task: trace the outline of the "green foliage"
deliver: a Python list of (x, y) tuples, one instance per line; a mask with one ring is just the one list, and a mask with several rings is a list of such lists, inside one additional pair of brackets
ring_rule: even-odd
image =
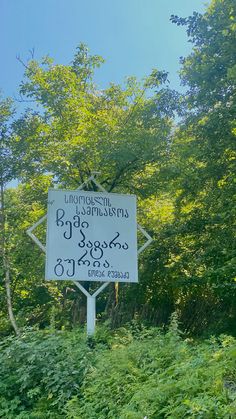
[[(166, 143), (172, 124), (167, 110), (158, 108), (158, 104), (166, 93), (165, 89), (160, 89), (161, 85), (166, 82), (166, 76), (160, 72), (152, 72), (152, 87), (146, 79), (142, 84), (132, 77), (128, 79), (124, 88), (113, 84), (105, 90), (99, 91), (92, 82), (94, 70), (102, 63), (101, 57), (90, 55), (86, 46), (81, 44), (78, 48), (71, 66), (56, 65), (45, 60), (41, 63), (30, 61), (27, 66), (24, 80), (21, 85), (21, 93), (28, 98), (33, 98), (42, 108), (40, 113), (28, 112), (15, 122), (14, 127), (15, 138), (14, 151), (22, 165), (21, 177), (25, 179), (30, 176), (47, 171), (53, 174), (55, 182), (68, 187), (77, 187), (93, 170), (98, 171), (102, 170), (101, 181), (109, 191), (122, 187), (128, 191), (138, 191), (137, 180), (130, 182), (136, 174), (140, 177), (142, 172), (149, 163), (162, 160), (166, 150)], [(151, 90), (157, 89), (156, 94)], [(170, 100), (171, 91), (168, 91)]]
[[(174, 165), (178, 169), (173, 178), (173, 186), (177, 192), (175, 204), (175, 219), (172, 229), (173, 234), (171, 238), (167, 237), (169, 248), (169, 260), (167, 266), (179, 289), (176, 293), (177, 306), (182, 315), (181, 319), (189, 330), (202, 333), (208, 326), (219, 332), (228, 330), (235, 331), (235, 302), (236, 296), (234, 283), (235, 271), (235, 155), (235, 135), (233, 128), (235, 123), (236, 95), (234, 73), (236, 54), (236, 3), (231, 0), (214, 0), (204, 14), (195, 13), (186, 20), (173, 15), (172, 20), (179, 25), (186, 25), (189, 38), (193, 45), (193, 51), (187, 58), (182, 60), (181, 79), (188, 89), (185, 102), (188, 111), (182, 124), (175, 135), (172, 149)], [(198, 322), (194, 321), (197, 315)]]
[[(46, 212), (46, 194), (48, 187), (56, 186), (76, 189), (94, 171), (102, 171), (99, 181), (110, 191), (135, 193), (141, 197), (155, 190), (152, 180), (167, 156), (167, 144), (172, 124), (170, 117), (173, 112), (172, 91), (163, 87), (167, 80), (167, 73), (154, 70), (149, 78), (140, 83), (134, 78), (128, 78), (124, 87), (112, 84), (106, 90), (98, 91), (93, 82), (93, 71), (103, 62), (100, 57), (90, 55), (86, 45), (79, 45), (71, 66), (57, 65), (47, 58), (40, 63), (33, 60), (27, 63), (24, 81), (21, 85), (21, 94), (36, 101), (40, 108), (40, 112), (28, 111), (12, 124), (11, 152), (15, 156), (17, 173), (22, 183), (16, 190), (7, 192), (8, 239), (11, 252), (11, 273), (14, 286), (14, 304), (21, 326), (37, 324), (43, 327), (49, 324), (51, 312), (55, 306), (54, 316), (58, 327), (70, 326), (83, 317), (82, 311), (78, 314), (78, 305), (84, 306), (84, 301), (78, 294), (76, 287), (62, 283), (58, 286), (59, 292), (55, 293), (55, 286), (43, 283), (43, 256), (36, 247), (32, 250), (32, 244), (25, 234), (26, 229)], [(45, 228), (38, 228), (37, 234), (44, 243)], [(114, 302), (105, 295), (100, 311), (104, 311), (108, 301)], [(92, 183), (87, 187), (96, 190), (96, 185)], [(165, 107), (167, 94), (169, 102), (168, 109)]]
[(135, 322), (126, 328), (120, 328), (112, 333), (104, 326), (98, 329), (92, 345), (86, 341), (86, 337), (81, 331), (65, 332), (46, 331), (42, 332), (27, 331), (19, 338), (7, 338), (2, 341), (0, 348), (0, 416), (15, 419), (32, 418), (105, 419), (110, 418), (143, 419), (146, 415), (149, 419), (174, 418), (233, 418), (236, 413), (236, 340), (227, 335), (198, 342), (191, 339), (182, 339), (179, 333), (177, 319), (173, 317), (169, 330), (165, 335), (157, 328), (148, 329)]
[(13, 106), (13, 102), (10, 98), (4, 99), (0, 98), (0, 178), (1, 184), (5, 185), (5, 184), (13, 179), (15, 175), (14, 168), (14, 161), (10, 146), (9, 129), (9, 125), (10, 121), (13, 116), (14, 112)]
[[(135, 318), (152, 325), (167, 326), (171, 313), (177, 312), (183, 329), (189, 336), (216, 333), (236, 333), (235, 240), (235, 145), (236, 125), (235, 121), (236, 99), (235, 89), (236, 31), (236, 9), (234, 0), (214, 0), (203, 14), (196, 13), (187, 18), (171, 17), (172, 22), (185, 26), (193, 49), (190, 55), (182, 60), (181, 78), (188, 92), (184, 97), (168, 88), (168, 72), (155, 69), (141, 82), (130, 76), (122, 87), (111, 83), (107, 89), (101, 91), (94, 83), (94, 72), (104, 62), (101, 57), (91, 55), (84, 44), (79, 45), (70, 65), (55, 64), (48, 56), (40, 62), (31, 59), (26, 65), (25, 77), (20, 87), (21, 95), (34, 100), (40, 111), (28, 111), (14, 122), (10, 130), (7, 122), (12, 113), (12, 105), (8, 100), (0, 102), (1, 147), (4, 176), (7, 181), (17, 175), (22, 183), (18, 188), (6, 191), (6, 238), (8, 247), (14, 311), (21, 327), (36, 325), (43, 329), (53, 323), (57, 329), (69, 329), (85, 320), (85, 300), (74, 285), (62, 281), (58, 284), (44, 282), (44, 256), (25, 234), (27, 228), (46, 213), (47, 187), (77, 188), (94, 171), (102, 171), (98, 181), (110, 192), (135, 193), (138, 198), (138, 222), (150, 232), (155, 242), (141, 256), (139, 266), (139, 284), (111, 286), (98, 298), (98, 317), (104, 320), (111, 318), (111, 327), (117, 327)], [(5, 336), (9, 331), (2, 275), (0, 281), (0, 333)], [(36, 231), (41, 240), (45, 241), (45, 225)], [(182, 115), (182, 120), (174, 124), (175, 113)], [(92, 181), (87, 189), (97, 190)]]
[(85, 375), (92, 364), (92, 353), (87, 346), (85, 336), (80, 332), (74, 332), (70, 334), (55, 332), (49, 330), (43, 333), (41, 332), (26, 331), (19, 339), (9, 338), (1, 342), (1, 370), (0, 391), (1, 395), (0, 402), (0, 416), (9, 418), (55, 418), (63, 417), (63, 409), (67, 400), (80, 393), (80, 387), (83, 381)]
[(83, 393), (83, 398), (74, 398), (68, 402), (69, 418), (101, 418), (142, 418), (146, 416), (150, 418), (181, 418), (185, 417), (214, 418), (231, 418), (236, 414), (235, 375), (235, 361), (231, 357), (236, 344), (233, 339), (223, 336), (217, 341), (213, 338), (209, 341), (197, 344), (190, 340), (182, 341), (179, 337), (174, 323), (169, 332), (164, 336), (154, 329), (142, 331), (134, 340), (128, 333), (129, 343), (124, 343), (124, 336), (119, 339), (115, 334), (112, 348), (101, 353), (97, 359), (96, 368), (90, 371), (84, 382), (82, 389)]

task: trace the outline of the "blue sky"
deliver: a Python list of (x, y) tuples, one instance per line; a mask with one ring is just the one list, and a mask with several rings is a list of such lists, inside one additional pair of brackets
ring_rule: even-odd
[(18, 53), (25, 62), (30, 57), (29, 50), (35, 49), (35, 58), (39, 59), (46, 55), (53, 57), (57, 63), (68, 64), (72, 59), (77, 45), (82, 41), (88, 45), (92, 53), (102, 55), (106, 63), (96, 72), (96, 81), (102, 89), (112, 82), (121, 83), (126, 76), (134, 75), (141, 78), (149, 74), (152, 68), (164, 69), (170, 72), (171, 87), (179, 89), (178, 73), (180, 56), (185, 56), (191, 51), (191, 44), (188, 43), (184, 28), (173, 25), (169, 20), (171, 13), (184, 17), (191, 15), (193, 11), (203, 12), (208, 3), (204, 0), (0, 0), (0, 32), (1, 46), (0, 87), (4, 96), (16, 96), (19, 84), (23, 77), (24, 69), (16, 59)]

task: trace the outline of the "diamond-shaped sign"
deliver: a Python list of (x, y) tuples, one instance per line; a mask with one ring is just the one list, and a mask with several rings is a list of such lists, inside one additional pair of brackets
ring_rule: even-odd
[[(79, 281), (74, 280), (71, 278), (75, 284), (84, 294), (87, 298), (87, 332), (88, 336), (92, 336), (95, 330), (96, 312), (96, 298), (105, 288), (111, 281), (105, 282), (91, 295), (82, 285)], [(27, 231), (28, 234), (37, 245), (46, 253), (46, 248), (36, 236), (33, 232), (37, 227), (47, 219), (47, 214), (41, 218), (31, 227)], [(84, 186), (88, 184), (91, 180), (95, 184), (100, 191), (107, 193), (107, 192), (99, 182), (94, 178), (98, 172), (94, 172), (77, 190), (82, 190)], [(151, 243), (152, 239), (148, 233), (137, 223), (137, 228), (144, 236), (148, 240), (138, 249), (137, 253), (139, 254)], [(127, 243), (119, 243), (115, 242), (113, 237), (109, 243), (110, 248), (114, 245), (121, 249), (122, 246), (124, 251), (126, 247)], [(72, 273), (75, 266), (74, 259), (65, 259), (72, 268)], [(57, 226), (60, 224), (63, 211), (62, 209), (56, 222)], [(81, 247), (90, 245), (88, 240), (85, 245), (85, 239), (80, 240)], [(62, 259), (57, 259), (59, 268), (59, 276), (62, 269), (61, 263)], [(94, 248), (93, 252), (98, 251), (98, 248), (96, 248), (96, 242), (98, 247), (98, 240), (93, 243)], [(122, 212), (122, 208), (118, 208), (116, 215), (118, 218), (118, 209), (119, 211), (119, 217)], [(91, 272), (102, 272), (95, 268)], [(67, 232), (64, 236), (65, 238), (69, 237)], [(108, 209), (104, 209), (103, 217), (105, 215), (105, 211)], [(96, 259), (93, 253), (90, 254)], [(135, 244), (135, 250), (136, 248), (137, 241)], [(105, 245), (105, 240), (102, 244)], [(78, 259), (77, 264), (80, 263)], [(78, 212), (81, 210), (78, 208)], [(68, 267), (67, 265), (67, 273), (68, 271)], [(104, 196), (104, 201), (106, 199)], [(77, 223), (79, 222), (77, 218)], [(95, 259), (94, 264), (95, 264), (96, 260)], [(71, 227), (71, 224), (68, 225)], [(68, 231), (71, 233), (71, 230)], [(135, 208), (136, 211), (136, 205)]]

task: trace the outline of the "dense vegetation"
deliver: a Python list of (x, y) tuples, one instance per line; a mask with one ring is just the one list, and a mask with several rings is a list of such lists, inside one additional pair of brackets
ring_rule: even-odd
[(84, 335), (81, 331), (63, 332), (52, 330), (36, 332), (28, 331), (19, 338), (6, 338), (0, 347), (0, 391), (0, 416), (9, 419), (44, 419), (48, 418), (57, 419), (61, 418), (76, 419), (136, 419), (187, 418), (191, 417), (207, 419), (222, 418), (228, 419), (236, 417), (236, 405), (235, 383), (236, 375), (236, 340), (224, 335), (197, 343), (190, 339), (183, 340), (179, 335), (176, 319), (173, 319), (169, 330), (165, 335), (156, 328), (146, 329), (134, 322), (127, 328), (122, 328), (112, 333), (103, 327), (98, 329), (96, 338), (88, 346)]
[[(98, 312), (105, 319), (110, 317), (113, 328), (135, 317), (154, 325), (166, 325), (172, 312), (177, 312), (183, 329), (191, 334), (235, 332), (236, 317), (235, 258), (235, 121), (236, 97), (235, 93), (236, 31), (236, 6), (233, 0), (214, 0), (204, 15), (196, 14), (186, 19), (171, 16), (171, 20), (178, 25), (186, 25), (189, 39), (194, 45), (191, 55), (182, 60), (181, 79), (187, 90), (186, 94), (180, 95), (168, 87), (168, 73), (156, 69), (140, 83), (134, 77), (128, 78), (124, 87), (112, 84), (106, 90), (98, 90), (93, 81), (94, 70), (102, 64), (102, 58), (90, 55), (86, 46), (79, 45), (71, 65), (57, 65), (48, 56), (39, 63), (33, 59), (25, 64), (25, 76), (20, 88), (21, 97), (33, 102), (33, 109), (28, 108), (22, 116), (14, 118), (13, 105), (9, 99), (1, 101), (1, 177), (2, 203), (1, 228), (3, 235), (0, 293), (0, 333), (7, 334), (11, 328), (7, 314), (6, 293), (11, 323), (15, 329), (28, 325), (47, 326), (53, 316), (58, 328), (70, 328), (85, 320), (85, 302), (78, 289), (70, 283), (45, 283), (44, 278), (44, 256), (26, 235), (26, 229), (46, 212), (47, 189), (51, 186), (75, 188), (90, 176), (93, 171), (100, 171), (99, 182), (110, 192), (134, 193), (138, 196), (139, 220), (154, 238), (153, 244), (140, 260), (140, 283), (131, 287), (126, 285), (112, 286), (100, 298)], [(13, 189), (6, 189), (8, 182), (15, 178), (20, 179), (20, 185)], [(45, 228), (36, 232), (45, 241)], [(96, 190), (96, 185), (90, 183), (89, 188)], [(179, 122), (175, 123), (177, 113)]]
[[(0, 289), (1, 380), (0, 417), (15, 418), (107, 418), (160, 418), (169, 417), (230, 418), (235, 416), (235, 340), (230, 337), (236, 334), (235, 220), (236, 60), (236, 0), (213, 0), (203, 15), (196, 13), (188, 18), (171, 17), (172, 23), (186, 26), (188, 36), (193, 45), (192, 54), (182, 59), (181, 79), (186, 90), (185, 94), (170, 90), (167, 72), (154, 69), (141, 83), (131, 76), (123, 87), (111, 83), (107, 89), (101, 90), (94, 84), (94, 71), (104, 62), (100, 56), (91, 56), (85, 44), (79, 46), (70, 65), (55, 64), (49, 56), (38, 62), (33, 59), (24, 64), (25, 75), (20, 87), (21, 98), (31, 105), (21, 116), (15, 114), (13, 100), (4, 98), (0, 102), (0, 144), (1, 234)], [(26, 234), (26, 229), (46, 213), (47, 191), (49, 187), (75, 189), (93, 173), (99, 171), (98, 180), (110, 192), (135, 193), (138, 199), (138, 220), (155, 239), (139, 260), (140, 281), (137, 285), (111, 284), (98, 300), (97, 309), (100, 323), (106, 322), (112, 330), (120, 327), (119, 332), (102, 331), (89, 348), (84, 336), (77, 328), (85, 323), (86, 301), (72, 282), (44, 282), (44, 255)], [(185, 341), (173, 327), (164, 335), (159, 330), (167, 331), (172, 313), (177, 316)], [(135, 320), (151, 328), (136, 333), (133, 326), (121, 329), (126, 324)], [(37, 229), (37, 236), (45, 242), (45, 225)], [(13, 179), (19, 179), (19, 186), (12, 188), (7, 187)], [(197, 344), (191, 339), (206, 337), (207, 341)], [(91, 181), (87, 188), (96, 191), (96, 185)], [(14, 329), (17, 338), (10, 336)], [(92, 290), (93, 282), (87, 285)], [(220, 338), (209, 338), (214, 334)]]

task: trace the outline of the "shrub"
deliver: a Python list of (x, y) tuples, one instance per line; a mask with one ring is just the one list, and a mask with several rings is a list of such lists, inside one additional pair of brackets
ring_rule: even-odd
[(176, 418), (233, 419), (236, 415), (236, 341), (228, 335), (199, 342), (179, 336), (177, 320), (173, 318), (169, 331), (165, 334), (156, 328), (148, 329), (134, 322), (127, 327), (111, 332), (105, 327), (98, 328), (96, 336), (88, 341), (84, 333), (79, 330), (70, 332), (42, 331), (26, 331), (20, 338), (5, 338), (0, 345), (0, 417), (10, 419), (61, 419), (143, 419), (146, 415), (148, 419)]

